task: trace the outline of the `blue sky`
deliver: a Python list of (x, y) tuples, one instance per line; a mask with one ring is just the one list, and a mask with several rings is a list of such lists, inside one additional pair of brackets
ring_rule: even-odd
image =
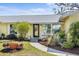
[(0, 15), (43, 15), (54, 14), (54, 13), (53, 9), (55, 8), (59, 8), (57, 6), (51, 3), (0, 3)]

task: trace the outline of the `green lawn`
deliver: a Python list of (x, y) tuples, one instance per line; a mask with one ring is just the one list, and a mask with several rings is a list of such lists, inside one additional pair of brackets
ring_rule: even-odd
[[(54, 54), (50, 54), (46, 52), (44, 52), (40, 50), (39, 50), (36, 48), (32, 46), (31, 46), (29, 42), (22, 42), (24, 45), (24, 49), (20, 51), (12, 53), (4, 53), (0, 52), (0, 56), (56, 56)], [(3, 41), (0, 41), (0, 51), (3, 47), (2, 48)]]

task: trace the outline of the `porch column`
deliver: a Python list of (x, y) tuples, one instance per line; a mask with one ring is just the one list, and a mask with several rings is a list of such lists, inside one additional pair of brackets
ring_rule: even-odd
[(51, 23), (51, 36), (52, 34), (52, 28), (53, 30), (52, 26), (53, 27)]

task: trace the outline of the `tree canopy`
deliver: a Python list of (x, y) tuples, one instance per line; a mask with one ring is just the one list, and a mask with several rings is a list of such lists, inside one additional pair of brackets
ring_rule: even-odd
[(55, 8), (55, 13), (58, 14), (63, 14), (63, 12), (65, 12), (73, 10), (78, 10), (79, 8), (79, 3), (55, 3), (55, 6), (56, 4), (59, 8), (60, 9)]

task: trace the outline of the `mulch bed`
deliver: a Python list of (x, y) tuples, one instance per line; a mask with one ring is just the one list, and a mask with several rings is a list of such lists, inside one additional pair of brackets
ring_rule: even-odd
[(54, 49), (66, 52), (75, 54), (79, 55), (79, 47), (77, 47), (70, 49), (61, 48), (60, 46), (52, 46), (46, 45), (46, 42), (38, 42), (41, 44), (49, 47)]
[(38, 42), (43, 45), (48, 46), (47, 42), (49, 42), (47, 40), (41, 41), (43, 40), (39, 40)]
[(75, 54), (79, 55), (79, 47), (77, 47), (70, 49), (60, 48), (62, 47), (57, 46), (51, 47), (53, 46), (48, 46), (48, 47), (58, 50), (66, 52)]
[(22, 43), (14, 42), (9, 42), (7, 43), (3, 43), (3, 48), (0, 52), (7, 53), (11, 52), (9, 53), (11, 53), (19, 51), (23, 49), (23, 44)]

